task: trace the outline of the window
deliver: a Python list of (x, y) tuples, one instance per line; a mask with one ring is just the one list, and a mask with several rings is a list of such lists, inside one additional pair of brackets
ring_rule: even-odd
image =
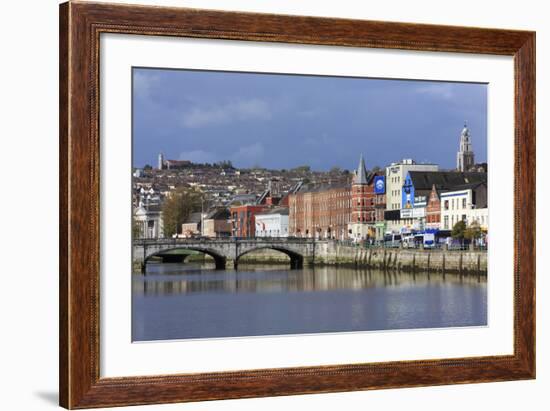
[(445, 200), (444, 204), (444, 208), (445, 210), (449, 210), (449, 200)]
[(466, 207), (466, 198), (463, 198), (462, 201), (462, 208), (465, 209)]

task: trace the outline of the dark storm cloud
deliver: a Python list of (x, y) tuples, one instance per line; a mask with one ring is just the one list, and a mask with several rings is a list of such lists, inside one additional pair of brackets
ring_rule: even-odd
[(460, 132), (466, 119), (471, 130), (477, 162), (487, 161), (487, 86), (482, 84), (285, 75), (149, 69), (134, 69), (133, 87), (134, 111), (134, 165), (156, 164), (156, 155), (161, 151), (170, 159), (187, 159), (197, 162), (210, 162), (230, 160), (238, 167), (262, 166), (269, 168), (289, 168), (305, 164), (324, 170), (337, 166), (350, 169), (356, 166), (359, 153), (364, 153), (368, 167), (385, 165), (403, 158), (413, 158), (418, 161), (434, 162), (448, 168), (454, 167)]

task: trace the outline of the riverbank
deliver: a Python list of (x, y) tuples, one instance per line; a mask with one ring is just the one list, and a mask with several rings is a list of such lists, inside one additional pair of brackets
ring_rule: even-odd
[[(375, 247), (370, 248), (343, 246), (331, 243), (317, 245), (326, 248), (315, 255), (314, 266), (339, 266), (358, 267), (409, 272), (416, 271), (458, 273), (487, 273), (487, 251), (472, 251), (466, 250), (454, 251), (423, 249), (379, 248)], [(251, 263), (256, 264), (289, 264), (288, 256), (273, 250), (262, 250), (240, 258), (239, 264)], [(304, 265), (308, 265), (308, 261), (304, 261)]]
[[(326, 247), (326, 250), (315, 250), (321, 252), (315, 256), (314, 263), (308, 265), (322, 266), (336, 266), (359, 267), (397, 271), (423, 271), (434, 272), (487, 274), (487, 251), (471, 251), (467, 250), (453, 251), (422, 249), (376, 248), (367, 248), (343, 246), (328, 243), (319, 245)], [(254, 253), (249, 256), (242, 256), (238, 264), (248, 263), (263, 264), (288, 264), (289, 258), (285, 255), (273, 250), (262, 250), (262, 252)], [(303, 263), (308, 264), (308, 260)]]
[[(315, 255), (303, 259), (303, 266), (334, 266), (355, 267), (402, 272), (412, 272), (419, 271), (466, 274), (471, 273), (486, 275), (487, 271), (487, 251), (471, 251), (467, 250), (455, 251), (424, 249), (376, 248), (357, 247), (330, 242), (316, 243)], [(239, 265), (254, 264), (279, 265), (284, 266), (290, 264), (289, 256), (276, 250), (266, 249), (261, 249), (239, 257)], [(190, 252), (180, 261), (171, 258), (162, 260), (165, 262), (174, 262), (205, 263), (214, 263), (214, 258), (202, 253)], [(138, 271), (141, 267), (136, 263), (133, 270)], [(226, 264), (234, 265), (232, 260), (228, 260)]]
[(487, 274), (487, 251), (454, 251), (422, 249), (359, 248), (343, 247), (336, 246), (335, 250), (327, 251), (324, 256), (315, 259), (315, 265), (337, 265), (366, 267), (376, 269), (403, 271), (416, 271), (462, 273), (474, 273)]

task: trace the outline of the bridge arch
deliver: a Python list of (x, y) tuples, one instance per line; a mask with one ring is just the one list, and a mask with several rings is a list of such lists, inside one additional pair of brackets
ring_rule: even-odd
[(274, 250), (282, 253), (286, 255), (290, 258), (290, 263), (291, 269), (299, 269), (303, 268), (304, 256), (297, 252), (288, 248), (274, 245), (262, 245), (250, 248), (245, 250), (238, 254), (234, 262), (234, 267), (237, 268), (240, 258), (248, 254), (261, 250)]
[[(148, 255), (145, 259), (143, 267), (144, 271), (147, 263), (152, 257), (160, 256), (174, 250), (183, 250), (196, 251), (208, 255), (214, 259), (216, 269), (225, 269), (227, 258), (214, 250), (208, 248), (180, 245), (170, 248), (166, 248), (152, 253)], [(183, 257), (183, 262), (186, 257)]]
[[(243, 254), (262, 249), (272, 249), (283, 253), (289, 256), (292, 268), (301, 268), (305, 262), (312, 264), (315, 259), (316, 242), (312, 239), (280, 238), (253, 238), (189, 239), (174, 239), (141, 239), (133, 241), (133, 249), (132, 256), (134, 265), (140, 265), (143, 272), (147, 261), (154, 256), (165, 256), (173, 250), (193, 250), (209, 255), (214, 259), (217, 269), (223, 269), (228, 261), (233, 262), (237, 268), (237, 261)], [(170, 259), (175, 258), (170, 255)]]

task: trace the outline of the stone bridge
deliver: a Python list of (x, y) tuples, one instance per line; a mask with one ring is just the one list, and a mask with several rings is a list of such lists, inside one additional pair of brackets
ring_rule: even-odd
[(234, 267), (237, 268), (239, 258), (248, 253), (263, 249), (270, 249), (279, 251), (289, 256), (291, 268), (302, 268), (304, 264), (313, 264), (315, 257), (315, 240), (310, 238), (219, 238), (213, 239), (201, 238), (199, 239), (136, 239), (133, 243), (133, 261), (141, 266), (143, 272), (148, 260), (152, 257), (162, 255), (171, 250), (189, 250), (201, 252), (212, 257), (215, 261), (216, 269), (225, 269), (227, 263), (232, 262)]
[(255, 250), (268, 249), (280, 251), (290, 257), (291, 268), (301, 268), (305, 265), (345, 265), (402, 271), (434, 271), (463, 273), (468, 272), (487, 273), (487, 251), (453, 251), (437, 249), (405, 249), (372, 247), (368, 248), (354, 244), (333, 240), (306, 238), (261, 238), (189, 239), (138, 239), (133, 241), (133, 261), (145, 272), (146, 261), (155, 256), (161, 256), (165, 262), (177, 257), (181, 262), (185, 257), (167, 253), (172, 250), (193, 250), (212, 256), (217, 269), (224, 269), (229, 262), (237, 269), (239, 258)]

